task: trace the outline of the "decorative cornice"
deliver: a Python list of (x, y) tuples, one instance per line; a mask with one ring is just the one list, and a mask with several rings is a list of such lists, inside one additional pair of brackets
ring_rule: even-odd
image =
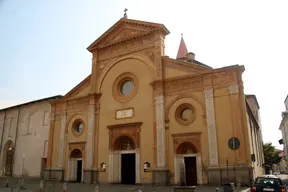
[(132, 123), (117, 124), (112, 125), (108, 125), (107, 128), (110, 129), (119, 128), (123, 128), (123, 127), (127, 128), (131, 127), (132, 128), (139, 127), (144, 123), (142, 122), (134, 122)]
[(176, 137), (191, 136), (198, 136), (202, 134), (201, 132), (186, 132), (188, 133), (183, 133), (171, 134), (172, 137)]

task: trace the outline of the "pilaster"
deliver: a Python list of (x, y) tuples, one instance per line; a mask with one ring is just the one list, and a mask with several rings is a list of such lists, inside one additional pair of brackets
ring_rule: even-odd
[(166, 136), (165, 131), (165, 114), (164, 101), (164, 97), (163, 92), (158, 92), (160, 93), (155, 95), (155, 109), (156, 119), (155, 117), (156, 123), (156, 146), (157, 144), (156, 150), (157, 158), (156, 168), (152, 170), (152, 176), (153, 184), (156, 185), (167, 185), (169, 181), (169, 169), (167, 168), (166, 157), (166, 139), (165, 141)]
[(99, 101), (100, 94), (92, 94), (91, 92), (89, 100), (88, 115), (88, 127), (87, 132), (86, 153), (86, 159), (84, 173), (84, 183), (98, 183), (98, 174), (97, 163), (98, 153), (97, 146), (98, 142), (97, 121), (97, 108)]
[(165, 134), (165, 120), (164, 101), (164, 96), (162, 95), (157, 95), (159, 96), (155, 96), (156, 115), (156, 125), (157, 143), (157, 167), (165, 167), (166, 165), (166, 157), (165, 153), (166, 149)]
[(96, 91), (97, 89), (98, 81), (97, 83), (98, 72), (97, 68), (98, 68), (97, 64), (98, 58), (97, 51), (96, 49), (93, 53), (92, 64), (91, 80), (92, 83), (91, 90), (92, 93)]
[(49, 134), (48, 145), (47, 162), (46, 168), (51, 168), (52, 164), (52, 160), (53, 146), (54, 130), (55, 124), (55, 106), (53, 105), (51, 106), (50, 119), (50, 123)]
[(61, 168), (63, 169), (63, 160), (65, 152), (65, 136), (66, 122), (67, 118), (66, 111), (61, 113), (61, 124), (60, 133), (59, 138), (60, 136), (59, 145), (59, 149), (58, 162), (58, 166), (56, 167)]
[(93, 164), (93, 154), (92, 156), (93, 150), (93, 131), (95, 128), (95, 105), (94, 103), (90, 103), (88, 109), (88, 126), (87, 135), (86, 152), (86, 157), (85, 168), (87, 169), (91, 169)]
[(208, 134), (209, 162), (209, 166), (212, 167), (217, 167), (219, 166), (218, 159), (218, 148), (216, 128), (215, 117), (214, 100), (214, 96), (213, 89), (211, 88), (204, 91), (205, 97), (206, 110), (207, 122)]
[[(251, 159), (250, 152), (250, 148), (248, 140), (244, 138), (248, 137), (247, 117), (246, 115), (247, 111), (242, 109), (243, 105), (247, 106), (246, 105), (246, 101), (244, 100), (243, 104), (241, 101), (240, 87), (237, 83), (232, 85), (228, 86), (229, 95), (230, 99), (231, 111), (232, 115), (233, 135), (230, 136), (237, 137), (240, 141), (240, 148), (235, 151), (235, 162), (238, 164), (243, 164), (248, 163), (248, 159)], [(244, 94), (243, 95), (245, 98)]]

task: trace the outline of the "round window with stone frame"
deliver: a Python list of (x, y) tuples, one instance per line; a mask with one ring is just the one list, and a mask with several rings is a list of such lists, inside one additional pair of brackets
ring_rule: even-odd
[(192, 124), (196, 117), (195, 108), (190, 104), (184, 103), (186, 104), (181, 104), (181, 105), (177, 107), (175, 115), (176, 120), (182, 125), (188, 125)]
[(72, 126), (72, 131), (75, 136), (80, 136), (84, 131), (85, 127), (84, 122), (80, 119), (76, 119), (78, 120), (75, 120)]
[(135, 75), (131, 73), (127, 72), (118, 76), (115, 81), (112, 89), (113, 89), (113, 98), (119, 102), (126, 102), (130, 100), (136, 95), (138, 88), (138, 81)]

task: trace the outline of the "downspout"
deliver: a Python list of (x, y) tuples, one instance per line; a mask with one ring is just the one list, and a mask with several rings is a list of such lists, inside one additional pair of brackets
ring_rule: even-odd
[(3, 153), (2, 155), (3, 151), (3, 141), (4, 133), (6, 118), (6, 114), (7, 114), (5, 110), (4, 112), (4, 119), (2, 127), (2, 133), (1, 137), (0, 150), (1, 154), (0, 152), (1, 156), (0, 155), (1, 160), (0, 158), (1, 162), (0, 160), (1, 164), (0, 163), (1, 168), (0, 166), (1, 173), (0, 173), (2, 177), (3, 172), (2, 174), (2, 171), (3, 167), (2, 166), (3, 162), (2, 157), (3, 159)]
[[(20, 107), (17, 107), (18, 111), (17, 118), (16, 130), (15, 137), (14, 145), (13, 160), (13, 168), (14, 168), (15, 161), (16, 155), (15, 156), (16, 152), (16, 148), (17, 144), (16, 146), (17, 142), (19, 129), (19, 123), (20, 111)], [(12, 176), (13, 174), (13, 169), (12, 170)]]

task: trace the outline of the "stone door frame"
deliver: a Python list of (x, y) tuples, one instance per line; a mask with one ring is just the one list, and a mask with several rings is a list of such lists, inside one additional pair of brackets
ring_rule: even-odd
[[(197, 180), (197, 184), (203, 184), (202, 169), (202, 162), (201, 153), (196, 153), (192, 154), (175, 154), (174, 157), (174, 174), (175, 172), (174, 178), (175, 184), (181, 183), (180, 182), (180, 167), (178, 163), (179, 161), (179, 159), (184, 159), (186, 157), (196, 157)], [(185, 172), (185, 176), (186, 178), (186, 174)]]
[[(135, 180), (135, 184), (139, 184), (141, 182), (140, 175), (141, 171), (140, 162), (140, 150), (138, 149), (134, 149), (136, 150), (114, 150), (109, 152), (109, 171), (108, 182), (111, 183), (121, 183), (121, 155), (124, 154), (135, 154), (135, 174), (136, 178)], [(114, 158), (118, 158), (118, 163), (119, 161), (118, 168), (118, 179), (115, 181), (113, 177), (114, 175)]]

